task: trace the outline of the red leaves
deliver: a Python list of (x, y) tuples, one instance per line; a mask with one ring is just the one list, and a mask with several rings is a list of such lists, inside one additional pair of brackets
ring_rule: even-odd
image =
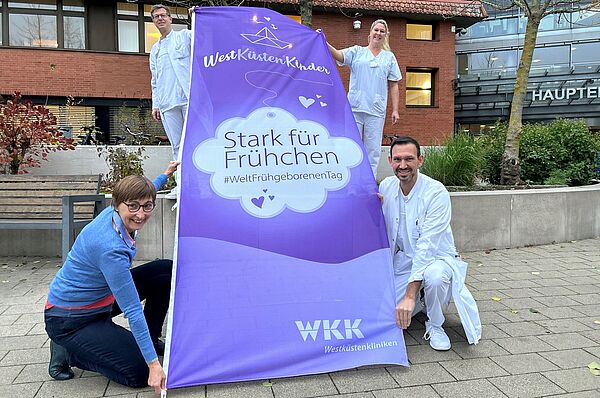
[(0, 104), (0, 166), (8, 166), (11, 174), (26, 173), (25, 168), (30, 167), (40, 167), (40, 160), (47, 160), (48, 153), (60, 150), (69, 150), (74, 149), (74, 144), (72, 139), (64, 137), (58, 129), (56, 118), (48, 109), (40, 105), (35, 105), (29, 100), (23, 101), (20, 93), (16, 91), (6, 104)]

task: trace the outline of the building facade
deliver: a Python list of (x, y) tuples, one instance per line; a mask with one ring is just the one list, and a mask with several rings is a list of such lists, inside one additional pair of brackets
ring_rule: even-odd
[[(541, 22), (533, 58), (522, 119), (529, 122), (547, 122), (559, 117), (584, 119), (593, 130), (600, 130), (600, 10), (589, 10), (546, 16)], [(517, 69), (521, 55), (527, 18), (517, 9), (501, 12), (488, 9), (489, 18), (458, 33), (456, 45), (456, 68), (455, 113), (456, 129), (477, 133), (488, 130), (499, 120), (508, 120)]]
[[(152, 45), (160, 36), (150, 19), (150, 7), (158, 1), (70, 0), (0, 0), (0, 56), (4, 61), (0, 66), (0, 94), (5, 97), (16, 91), (37, 103), (47, 104), (56, 115), (65, 132), (80, 141), (84, 138), (82, 127), (94, 125), (112, 137), (124, 136), (126, 144), (132, 140), (125, 133), (126, 126), (136, 132), (142, 131), (158, 137), (164, 134), (161, 125), (151, 120), (150, 100), (151, 96), (148, 54)], [(486, 16), (480, 3), (464, 0), (401, 1), (313, 0), (313, 28), (322, 28), (329, 42), (341, 49), (355, 44), (366, 45), (371, 22), (378, 18), (386, 19), (390, 29), (390, 45), (398, 60), (404, 78), (400, 83), (400, 122), (392, 127), (389, 106), (385, 134), (411, 134), (427, 143), (436, 142), (452, 134), (454, 126), (455, 31), (469, 27)], [(244, 5), (268, 7), (299, 20), (298, 0), (273, 0), (269, 1), (247, 1)], [(189, 25), (186, 7), (172, 7), (174, 29), (183, 29)], [(349, 68), (339, 68), (340, 74), (347, 87)]]

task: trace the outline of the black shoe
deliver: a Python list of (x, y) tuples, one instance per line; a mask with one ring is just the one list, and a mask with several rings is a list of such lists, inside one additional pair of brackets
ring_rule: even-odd
[(56, 344), (51, 340), (50, 345), (51, 356), (48, 370), (51, 377), (56, 380), (66, 380), (74, 378), (74, 373), (71, 369), (68, 362), (67, 357), (67, 352), (65, 348), (61, 346)]
[(160, 339), (158, 339), (157, 342), (153, 343), (156, 353), (159, 356), (164, 356), (165, 348), (165, 343)]

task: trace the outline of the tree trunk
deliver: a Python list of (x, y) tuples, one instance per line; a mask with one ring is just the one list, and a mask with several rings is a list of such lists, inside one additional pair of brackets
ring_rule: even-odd
[(310, 28), (312, 27), (312, 14), (313, 0), (300, 0), (300, 7), (301, 23), (306, 26)]
[(521, 182), (520, 177), (519, 147), (522, 128), (522, 119), (523, 107), (527, 89), (528, 81), (539, 25), (543, 14), (542, 10), (532, 9), (527, 22), (523, 47), (523, 51), (517, 72), (506, 139), (504, 152), (502, 157), (501, 172), (501, 185), (515, 185)]

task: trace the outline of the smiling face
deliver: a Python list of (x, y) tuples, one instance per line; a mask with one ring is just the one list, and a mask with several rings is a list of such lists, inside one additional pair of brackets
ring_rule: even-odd
[(382, 23), (378, 23), (374, 24), (370, 31), (369, 38), (369, 43), (377, 47), (383, 47), (383, 45), (387, 32), (386, 26)]
[(417, 147), (411, 143), (404, 143), (402, 144), (397, 144), (393, 146), (391, 155), (388, 159), (388, 161), (400, 183), (404, 195), (408, 195), (408, 194), (417, 181), (418, 171), (422, 164), (424, 159), (423, 155), (418, 156)]
[(169, 13), (169, 11), (163, 8), (158, 8), (153, 11), (151, 17), (152, 15), (153, 22), (163, 37), (170, 33), (172, 29), (172, 19)]
[[(152, 209), (149, 211), (145, 211), (144, 207), (148, 208), (153, 207), (153, 199), (150, 197), (137, 200), (132, 200), (120, 203), (116, 208), (117, 211), (127, 231), (132, 235), (134, 231), (140, 230), (152, 215)], [(131, 211), (129, 207), (136, 207), (135, 204), (139, 205), (138, 211)], [(147, 204), (152, 204), (151, 206)]]

